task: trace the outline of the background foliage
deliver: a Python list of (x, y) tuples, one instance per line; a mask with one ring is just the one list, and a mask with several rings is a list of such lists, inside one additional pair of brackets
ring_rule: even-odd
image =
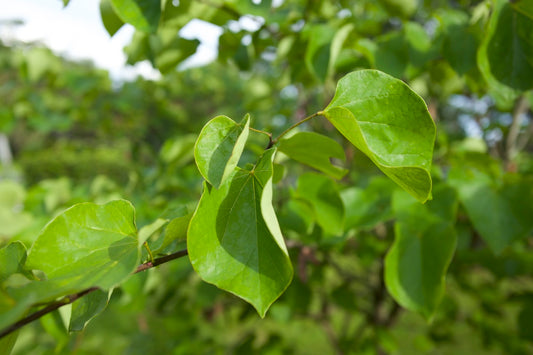
[[(186, 257), (133, 276), (111, 293), (107, 309), (81, 331), (69, 335), (66, 330), (84, 328), (70, 324), (64, 311), (54, 312), (20, 331), (13, 353), (244, 353), (330, 353), (527, 354), (533, 352), (533, 253), (533, 178), (531, 105), (533, 101), (533, 3), (529, 0), (446, 1), (398, 0), (364, 1), (182, 1), (101, 0), (102, 19), (111, 36), (126, 22), (138, 30), (125, 50), (130, 64), (147, 59), (164, 74), (160, 81), (111, 82), (107, 73), (87, 63), (70, 63), (37, 44), (0, 45), (0, 129), (10, 145), (14, 159), (4, 159), (0, 168), (0, 246), (20, 240), (28, 249), (47, 222), (74, 203), (89, 201), (101, 203), (121, 198), (133, 201), (138, 228), (165, 216), (186, 216), (195, 209), (202, 190), (202, 176), (194, 164), (193, 148), (201, 128), (211, 118), (223, 114), (238, 121), (249, 112), (252, 126), (279, 135), (286, 127), (327, 106), (332, 99), (337, 81), (353, 69), (375, 68), (403, 80), (423, 97), (438, 128), (432, 166), (433, 200), (422, 205), (403, 192), (325, 120), (312, 119), (300, 129), (324, 134), (343, 147), (330, 155), (336, 158), (325, 173), (341, 180), (331, 179), (296, 162), (306, 158), (294, 153), (299, 140), (324, 139), (298, 136), (313, 133), (301, 132), (280, 143), (279, 160), (274, 163), (274, 205), (295, 271), (292, 283), (263, 319), (244, 301), (201, 281)], [(178, 65), (195, 51), (199, 41), (179, 37), (179, 30), (194, 18), (221, 26), (218, 59), (207, 66), (176, 71)], [(240, 165), (254, 162), (268, 143), (267, 136), (251, 132)], [(174, 241), (161, 252), (180, 249), (184, 241)], [(0, 282), (11, 285), (22, 281), (0, 277)]]

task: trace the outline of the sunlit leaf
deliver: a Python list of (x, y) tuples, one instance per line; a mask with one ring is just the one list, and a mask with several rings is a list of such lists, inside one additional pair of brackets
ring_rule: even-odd
[(191, 264), (203, 280), (240, 297), (253, 305), (262, 318), (270, 306), (283, 292), (288, 286), (292, 278), (292, 268), (272, 205), (272, 161), (275, 150), (271, 149), (266, 151), (252, 171), (238, 169), (217, 189), (208, 184), (204, 183), (204, 191), (189, 226), (187, 243)]
[(249, 115), (247, 115), (240, 124), (235, 123), (233, 120), (226, 116), (218, 116), (209, 121), (203, 128), (197, 140), (194, 151), (195, 160), (199, 170), (203, 177), (212, 185), (218, 188), (233, 172), (238, 163), (248, 137), (249, 129)]
[(155, 32), (158, 27), (161, 14), (161, 1), (145, 0), (111, 0), (115, 12), (123, 22), (133, 25), (137, 30), (145, 32)]
[(362, 70), (348, 74), (338, 82), (336, 95), (324, 111), (326, 118), (353, 144), (365, 154), (388, 176), (420, 201), (424, 202), (431, 198), (431, 177), (429, 171), (431, 165), (435, 133), (435, 125), (423, 100), (401, 81), (375, 70)]

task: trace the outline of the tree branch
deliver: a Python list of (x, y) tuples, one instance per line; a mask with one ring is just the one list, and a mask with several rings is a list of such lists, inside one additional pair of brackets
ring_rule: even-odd
[[(8, 327), (0, 331), (0, 339), (49, 313), (53, 312), (61, 307), (72, 303), (84, 296), (99, 289), (98, 287), (91, 287), (74, 294), (68, 295), (57, 301), (50, 303), (45, 307), (25, 317)], [(176, 259), (186, 256), (189, 252), (185, 249), (153, 260), (140, 265), (136, 269), (133, 274), (138, 273)]]
[(517, 141), (520, 131), (520, 127), (522, 122), (523, 114), (527, 112), (529, 108), (528, 101), (524, 95), (523, 95), (517, 99), (513, 113), (513, 120), (510, 127), (506, 142), (505, 161), (509, 164), (515, 156), (517, 152)]

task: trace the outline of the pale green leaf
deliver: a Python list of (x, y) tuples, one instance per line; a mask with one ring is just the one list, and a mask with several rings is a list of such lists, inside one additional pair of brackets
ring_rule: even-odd
[(210, 184), (217, 188), (234, 172), (244, 148), (249, 132), (249, 115), (247, 115), (239, 125), (227, 116), (218, 116), (209, 121), (203, 128), (196, 142), (194, 152), (196, 163), (201, 174)]
[(155, 32), (158, 27), (161, 14), (161, 2), (152, 0), (111, 0), (115, 12), (123, 22), (133, 25), (137, 30), (145, 32)]
[(340, 145), (334, 140), (326, 136), (311, 132), (300, 132), (280, 141), (278, 147), (279, 151), (285, 154), (291, 158), (297, 161), (310, 166), (331, 176), (336, 179), (340, 179), (347, 173), (346, 169), (334, 165), (329, 161), (332, 157), (344, 161), (345, 157), (344, 151)]
[(240, 297), (253, 305), (262, 318), (270, 306), (283, 292), (291, 282), (293, 271), (272, 205), (272, 162), (275, 150), (271, 149), (266, 151), (252, 171), (238, 169), (217, 189), (204, 182), (204, 190), (198, 206), (190, 222), (187, 239), (190, 262), (203, 280)]
[(139, 230), (138, 235), (138, 240), (139, 246), (142, 246), (145, 241), (153, 235), (160, 230), (169, 222), (168, 219), (160, 218), (157, 219), (157, 220), (148, 225), (144, 226)]
[(344, 218), (345, 214), (343, 202), (337, 189), (334, 181), (325, 176), (313, 173), (305, 173), (299, 177), (297, 189), (295, 193), (295, 197), (308, 202), (312, 207), (314, 211), (316, 221), (326, 233), (337, 236), (342, 234), (344, 230)]
[(117, 15), (114, 10), (112, 5), (111, 0), (100, 0), (100, 12), (103, 24), (110, 36), (112, 36), (125, 24)]
[(431, 198), (431, 188), (432, 184), (430, 172), (435, 134), (435, 125), (423, 100), (403, 82), (381, 72), (373, 70), (363, 70), (349, 73), (339, 81), (335, 96), (323, 113), (328, 120), (353, 144), (370, 158), (385, 174), (420, 201), (424, 202)]

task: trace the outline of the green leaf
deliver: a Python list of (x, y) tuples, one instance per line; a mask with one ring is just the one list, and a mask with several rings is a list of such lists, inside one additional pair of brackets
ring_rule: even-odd
[(345, 157), (344, 151), (340, 145), (334, 140), (326, 136), (311, 132), (299, 132), (288, 138), (282, 139), (279, 143), (278, 147), (279, 151), (287, 155), (291, 158), (297, 161), (310, 166), (336, 179), (340, 179), (346, 174), (348, 170), (342, 168), (334, 165), (330, 162), (330, 158), (335, 158), (344, 161)]
[(171, 244), (175, 241), (185, 240), (187, 236), (187, 232), (190, 221), (193, 215), (186, 210), (185, 210), (184, 214), (178, 217), (173, 218), (168, 224), (165, 229), (163, 238), (161, 243), (154, 251), (154, 253), (160, 253)]
[(305, 62), (310, 73), (312, 73), (315, 78), (321, 82), (325, 81), (328, 74), (328, 69), (330, 66), (331, 43), (335, 35), (335, 29), (327, 24), (322, 24), (320, 25), (314, 25), (308, 29), (305, 32), (309, 39), (305, 55)]
[(316, 220), (318, 224), (326, 233), (337, 236), (342, 234), (344, 230), (344, 206), (334, 181), (324, 176), (313, 173), (307, 173), (300, 176), (298, 180), (298, 184), (295, 196), (301, 200), (308, 201), (313, 208)]
[(145, 241), (153, 235), (160, 230), (168, 223), (168, 219), (160, 218), (157, 219), (152, 223), (141, 228), (138, 233), (138, 238), (139, 246), (142, 246)]
[(346, 189), (341, 192), (341, 197), (344, 204), (346, 213), (345, 226), (346, 230), (353, 228), (364, 229), (369, 229), (374, 228), (377, 224), (385, 222), (393, 217), (390, 206), (392, 193), (397, 187), (390, 179), (382, 176), (377, 176), (371, 180), (369, 184), (363, 188), (353, 187)]
[(248, 137), (249, 129), (249, 115), (247, 115), (239, 125), (227, 116), (218, 116), (209, 121), (203, 128), (195, 144), (194, 153), (196, 163), (201, 174), (210, 184), (217, 188), (226, 181), (233, 172), (238, 163)]
[(128, 278), (138, 265), (141, 253), (135, 225), (134, 208), (128, 201), (118, 200), (100, 206), (89, 202), (75, 205), (56, 217), (46, 225), (37, 238), (28, 255), (26, 263), (26, 269), (42, 270), (46, 275), (45, 280), (33, 281), (26, 281), (19, 285), (20, 281), (9, 279), (10, 283), (4, 289), (0, 304), (0, 329), (17, 320), (34, 304), (49, 302), (63, 296), (75, 293), (91, 287), (98, 287), (104, 290), (111, 289)]
[(349, 73), (339, 81), (335, 96), (323, 112), (326, 118), (353, 144), (364, 153), (390, 178), (423, 203), (431, 198), (431, 188), (432, 184), (430, 172), (435, 134), (435, 125), (423, 100), (404, 83), (386, 74), (373, 70), (363, 70)]
[(144, 32), (155, 32), (158, 27), (161, 14), (161, 1), (145, 0), (111, 0), (115, 12), (123, 22), (131, 24), (138, 30)]
[(533, 19), (533, 1), (529, 0), (516, 0), (511, 2), (511, 4), (515, 10), (527, 16), (532, 19)]
[(533, 88), (533, 18), (527, 16), (513, 8), (509, 1), (503, 0), (496, 0), (487, 31), (487, 35), (485, 38), (484, 45), (480, 51), (480, 56), (486, 56), (486, 63), (490, 72), (497, 80), (511, 88), (525, 91)]
[(249, 171), (237, 168), (217, 189), (204, 182), (204, 190), (198, 206), (190, 222), (187, 241), (190, 261), (193, 267), (203, 280), (240, 297), (253, 305), (262, 318), (270, 306), (284, 291), (290, 283), (293, 273), (287, 250), (272, 205), (272, 162), (275, 152), (275, 148), (266, 151), (253, 169)]
[[(449, 187), (443, 186), (435, 191), (435, 200), (430, 202), (426, 205), (420, 205), (411, 197), (400, 190), (393, 196), (393, 204), (397, 219), (395, 226), (395, 240), (385, 259), (385, 282), (389, 292), (401, 306), (420, 313), (428, 319), (432, 317), (443, 295), (445, 286), (445, 275), (454, 253), (457, 241), (457, 237), (453, 227), (457, 205), (457, 200), (453, 191)], [(434, 204), (437, 200), (441, 204)]]
[(0, 249), (0, 284), (4, 281), (10, 276), (16, 273), (19, 273), (31, 277), (31, 275), (25, 267), (26, 257), (26, 248), (22, 242), (15, 241)]
[(112, 36), (125, 24), (118, 16), (115, 12), (112, 5), (111, 0), (100, 0), (100, 12), (103, 24), (110, 36)]
[(36, 240), (29, 253), (26, 264), (28, 268), (42, 270), (47, 276), (48, 280), (73, 278), (77, 281), (70, 286), (79, 289), (94, 286), (106, 289), (116, 286), (131, 274), (139, 263), (140, 251), (135, 223), (134, 208), (127, 200), (116, 200), (103, 205), (98, 205), (91, 203), (82, 203), (71, 207), (48, 223)]
[(470, 165), (463, 163), (452, 167), (449, 174), (449, 183), (458, 191), (459, 197), (474, 227), (495, 254), (499, 254), (514, 241), (526, 237), (533, 228), (533, 221), (531, 217), (533, 210), (533, 182), (523, 179), (514, 179), (508, 176), (506, 181), (497, 182), (484, 173), (475, 169)]
[(106, 308), (111, 292), (112, 291), (106, 291), (96, 290), (75, 301), (72, 305), (71, 314), (69, 325), (69, 331), (82, 331), (90, 320), (92, 319)]
[(7, 355), (11, 354), (11, 352), (17, 340), (20, 331), (16, 331), (0, 339), (0, 355)]

